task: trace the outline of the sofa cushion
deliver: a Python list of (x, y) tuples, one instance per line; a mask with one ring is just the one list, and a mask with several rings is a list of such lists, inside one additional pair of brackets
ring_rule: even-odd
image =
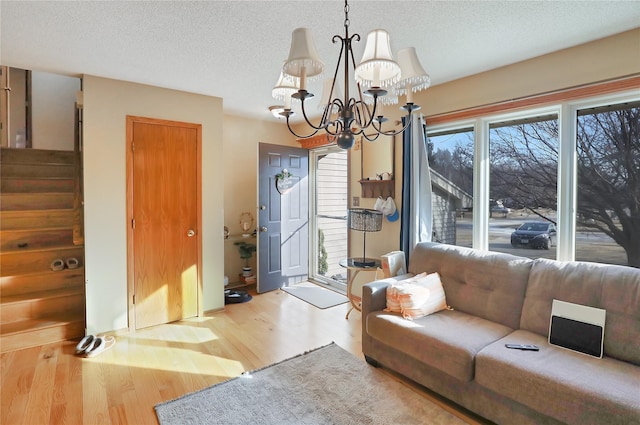
[(544, 336), (548, 335), (550, 316), (553, 299), (585, 305), (606, 310), (606, 319), (604, 337), (604, 355), (640, 365), (640, 308), (640, 270), (629, 267), (583, 262), (562, 262), (543, 259), (537, 259), (533, 264), (525, 297), (520, 325), (520, 329), (527, 330)]
[(448, 304), (457, 310), (507, 326), (516, 330), (519, 326), (523, 300), (530, 270), (533, 260), (502, 253), (489, 252), (438, 243), (422, 242), (416, 246), (409, 259), (409, 272), (416, 274), (422, 272), (432, 273), (439, 272)]
[(426, 364), (452, 376), (462, 381), (471, 381), (474, 376), (474, 359), (477, 352), (490, 343), (499, 339), (512, 332), (511, 328), (457, 311), (444, 310), (409, 322), (398, 314), (380, 311), (371, 313), (366, 316), (366, 330), (369, 335), (384, 344), (394, 348)]
[[(481, 350), (476, 357), (476, 367), (475, 378), (477, 383), (497, 393), (508, 397), (531, 408), (569, 424), (628, 424), (639, 423), (640, 413), (640, 368), (625, 362), (610, 358), (599, 359), (554, 346), (549, 345), (543, 336), (528, 331), (518, 330)], [(507, 349), (504, 343), (515, 343), (534, 344), (540, 346), (540, 352)]]

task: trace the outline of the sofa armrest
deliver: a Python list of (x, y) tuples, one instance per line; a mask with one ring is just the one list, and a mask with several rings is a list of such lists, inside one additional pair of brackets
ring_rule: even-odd
[(362, 316), (365, 317), (369, 312), (383, 310), (386, 306), (386, 289), (391, 283), (387, 281), (379, 280), (363, 285), (362, 310)]
[(386, 309), (386, 288), (391, 284), (413, 277), (414, 275), (410, 273), (406, 274), (374, 281), (363, 285), (362, 294), (362, 317), (364, 318), (369, 313), (373, 311), (380, 311)]

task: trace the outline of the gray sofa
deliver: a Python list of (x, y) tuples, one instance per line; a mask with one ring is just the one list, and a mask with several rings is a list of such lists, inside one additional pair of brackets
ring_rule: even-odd
[[(377, 281), (364, 285), (362, 302), (363, 326), (362, 344), (365, 357), (370, 364), (391, 369), (472, 411), (498, 424), (573, 424), (640, 425), (640, 270), (628, 267), (582, 262), (560, 262), (542, 259), (533, 260), (501, 253), (486, 252), (443, 244), (420, 243), (412, 254), (408, 268), (410, 275), (425, 272), (440, 274), (448, 304), (454, 310), (445, 310), (411, 321), (396, 313), (385, 312), (387, 286), (409, 275)], [(554, 299), (606, 309), (604, 357), (600, 359), (547, 344), (551, 307)], [(540, 352), (505, 349), (505, 343), (536, 344)]]

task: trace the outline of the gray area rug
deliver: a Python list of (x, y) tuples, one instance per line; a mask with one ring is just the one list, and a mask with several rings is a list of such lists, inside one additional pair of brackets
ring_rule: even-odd
[(257, 424), (261, 425), (306, 424), (353, 424), (408, 425), (412, 424), (463, 425), (463, 421), (394, 379), (333, 343), (329, 345), (253, 372), (245, 372), (242, 376), (155, 406), (156, 413), (161, 425), (186, 424)]
[(348, 298), (340, 293), (309, 283), (303, 283), (281, 288), (282, 290), (296, 297), (321, 309), (325, 309), (348, 302)]

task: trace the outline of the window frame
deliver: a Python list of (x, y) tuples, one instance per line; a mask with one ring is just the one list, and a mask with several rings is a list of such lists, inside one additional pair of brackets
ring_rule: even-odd
[(558, 178), (557, 197), (558, 201), (556, 233), (556, 259), (562, 261), (575, 261), (576, 241), (577, 179), (577, 115), (579, 110), (629, 102), (640, 102), (640, 92), (635, 89), (600, 95), (556, 102), (552, 104), (527, 107), (515, 111), (511, 110), (471, 118), (467, 118), (456, 121), (445, 121), (442, 116), (438, 117), (437, 124), (431, 125), (428, 116), (426, 120), (426, 129), (428, 133), (454, 131), (463, 128), (473, 128), (474, 134), (473, 210), (472, 237), (472, 248), (489, 251), (489, 187), (490, 181), (489, 128), (492, 123), (530, 118), (537, 116), (553, 114), (557, 115), (559, 144), (558, 161)]

